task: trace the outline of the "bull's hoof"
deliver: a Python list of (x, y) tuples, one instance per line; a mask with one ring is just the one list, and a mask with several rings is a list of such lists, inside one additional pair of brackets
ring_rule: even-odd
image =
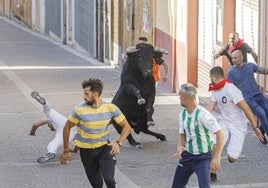
[(129, 144), (132, 146), (135, 146), (135, 148), (137, 144), (135, 140), (129, 140)]
[(136, 140), (133, 140), (129, 141), (129, 143), (130, 145), (135, 147), (139, 149), (143, 147), (141, 143), (134, 141)]
[(147, 124), (147, 126), (155, 126), (155, 122), (153, 121), (148, 121)]
[(160, 139), (162, 141), (166, 141), (167, 139), (165, 135), (162, 135), (157, 138)]
[(146, 102), (144, 98), (140, 98), (140, 100), (139, 98), (137, 102), (139, 106), (140, 105), (147, 103)]
[(141, 149), (143, 146), (141, 143), (136, 142), (136, 148)]

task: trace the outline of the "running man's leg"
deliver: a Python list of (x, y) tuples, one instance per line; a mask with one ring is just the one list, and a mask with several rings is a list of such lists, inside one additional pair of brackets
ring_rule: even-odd
[(210, 166), (211, 158), (206, 158), (208, 159), (203, 159), (197, 162), (194, 166), (195, 166), (194, 169), (195, 173), (197, 174), (199, 186), (201, 188), (210, 188)]
[(235, 162), (240, 156), (241, 155), (244, 143), (247, 132), (247, 125), (246, 123), (244, 124), (234, 125), (230, 125), (229, 131), (230, 133), (230, 141), (227, 148), (228, 159), (230, 163)]
[(111, 148), (110, 146), (106, 145), (103, 149), (101, 154), (99, 163), (100, 165), (104, 180), (107, 187), (108, 188), (116, 188), (116, 184), (114, 176), (115, 176), (115, 169), (116, 161), (116, 157), (110, 154)]
[(192, 159), (192, 155), (190, 154), (186, 151), (185, 151), (181, 154), (182, 158), (179, 162), (176, 169), (173, 181), (172, 188), (185, 188), (189, 180), (190, 176), (194, 173), (194, 169), (192, 167), (192, 163), (193, 163)]
[(258, 102), (260, 106), (261, 106), (265, 113), (265, 115), (263, 115), (264, 119), (263, 121), (266, 122), (262, 124), (265, 125), (261, 127), (265, 130), (265, 131), (267, 134), (268, 136), (268, 98), (266, 98), (266, 97), (262, 95), (259, 101)]
[(253, 100), (248, 100), (247, 102), (250, 107), (255, 115), (260, 119), (261, 125), (260, 125), (263, 130), (264, 130), (267, 135), (268, 135), (268, 120), (267, 115), (265, 110), (266, 108), (266, 105), (262, 105), (265, 107), (265, 109), (256, 102), (256, 101), (252, 99)]
[(97, 188), (102, 188), (103, 186), (103, 180), (102, 175), (98, 161), (98, 157), (100, 154), (102, 147), (101, 148), (93, 149), (88, 149), (80, 148), (80, 154), (81, 160), (83, 164), (87, 177), (92, 187)]
[(184, 188), (187, 184), (190, 177), (193, 173), (194, 172), (191, 168), (190, 166), (186, 165), (182, 166), (182, 164), (178, 164), (177, 168), (176, 169), (172, 185), (172, 188)]

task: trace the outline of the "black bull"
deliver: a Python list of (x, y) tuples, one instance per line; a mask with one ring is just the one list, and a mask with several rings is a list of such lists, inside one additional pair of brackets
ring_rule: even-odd
[[(155, 125), (152, 117), (154, 110), (153, 105), (155, 98), (156, 89), (155, 88), (155, 82), (152, 73), (152, 59), (154, 51), (154, 46), (147, 44), (142, 44), (132, 48), (131, 50), (127, 50), (128, 57), (124, 65), (121, 76), (121, 83), (119, 88), (117, 92), (112, 101), (112, 103), (118, 106), (123, 113), (133, 129), (138, 135), (141, 132), (154, 136), (158, 139), (165, 141), (166, 137), (161, 134), (153, 132), (148, 129), (149, 125)], [(131, 133), (127, 138), (129, 142), (132, 146), (141, 146), (141, 144), (135, 141)], [(113, 124), (118, 133), (121, 133), (122, 129), (113, 120)], [(143, 97), (145, 99), (145, 103), (140, 105), (136, 102), (139, 97)]]

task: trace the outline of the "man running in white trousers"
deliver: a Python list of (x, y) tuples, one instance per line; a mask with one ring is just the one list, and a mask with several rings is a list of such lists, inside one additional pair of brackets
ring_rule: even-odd
[[(38, 92), (34, 91), (30, 95), (35, 99), (41, 104), (43, 105), (43, 111), (47, 117), (41, 120), (34, 123), (30, 132), (30, 136), (31, 135), (35, 136), (35, 133), (38, 127), (47, 124), (51, 131), (56, 131), (56, 133), (55, 137), (47, 146), (47, 153), (37, 159), (37, 163), (44, 164), (50, 161), (56, 157), (56, 155), (58, 148), (63, 146), (63, 128), (67, 120), (67, 118), (53, 109), (50, 105), (47, 100), (40, 96)], [(70, 135), (69, 142), (72, 142), (76, 133), (76, 127), (75, 127), (71, 129)], [(78, 150), (78, 148), (75, 148), (69, 151), (75, 152), (79, 151)]]

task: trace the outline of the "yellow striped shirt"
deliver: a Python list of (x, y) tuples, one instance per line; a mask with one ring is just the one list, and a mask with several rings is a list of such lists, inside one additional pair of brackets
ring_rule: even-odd
[(86, 102), (84, 102), (74, 108), (70, 115), (68, 119), (72, 122), (76, 124), (78, 128), (76, 136), (74, 141), (75, 145), (81, 148), (97, 148), (102, 146), (108, 143), (110, 131), (108, 129), (111, 119), (114, 119), (115, 122), (120, 123), (125, 117), (118, 107), (111, 103), (105, 103), (103, 102), (101, 106), (97, 108), (94, 108), (86, 104)]

